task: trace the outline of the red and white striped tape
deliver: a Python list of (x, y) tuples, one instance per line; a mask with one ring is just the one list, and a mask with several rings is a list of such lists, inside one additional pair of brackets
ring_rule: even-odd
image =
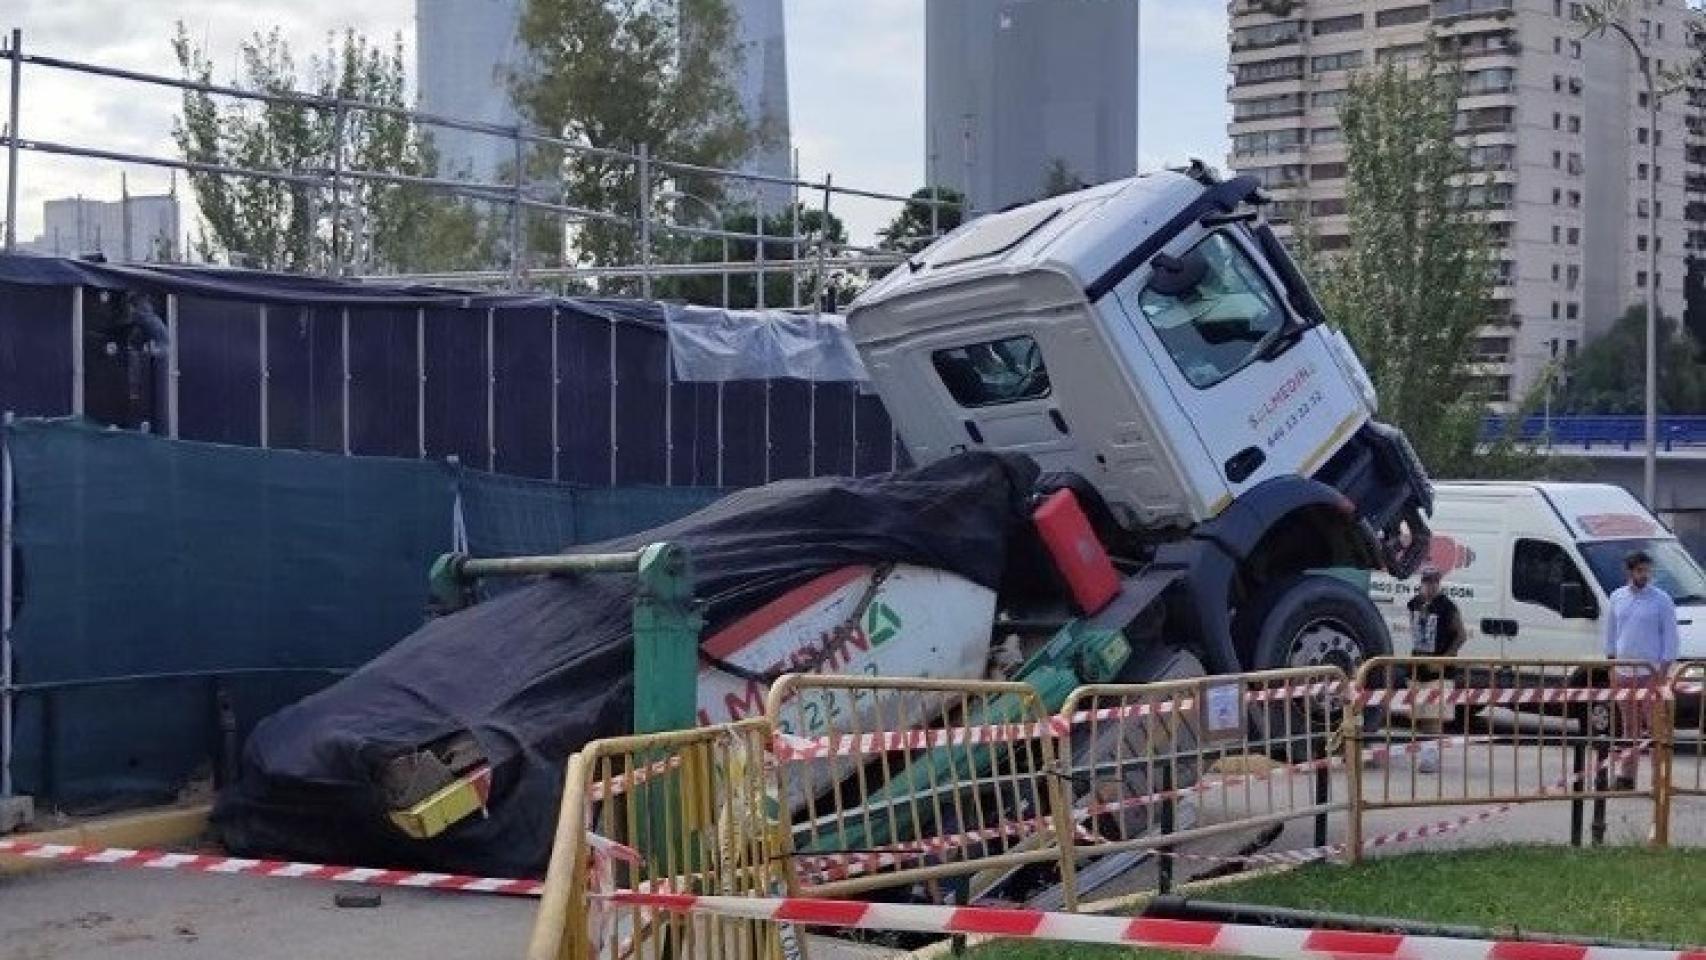
[[(773, 739), (773, 750), (779, 762), (794, 762), (883, 753), (998, 744), (1070, 736), (1073, 727), (1086, 724), (1161, 716), (1196, 709), (1193, 697), (1143, 702), (1073, 712), (1070, 716), (1057, 715), (1034, 721), (803, 737), (779, 732)], [(1345, 685), (1339, 681), (1326, 681), (1245, 691), (1245, 703), (1275, 702), (1337, 694)]]
[(1540, 687), (1516, 689), (1458, 688), (1448, 691), (1435, 687), (1420, 689), (1413, 688), (1364, 690), (1358, 694), (1357, 703), (1371, 707), (1458, 706), (1517, 706), (1659, 700), (1671, 687), (1624, 686), (1613, 688), (1590, 688)]
[(338, 866), (301, 862), (277, 861), (146, 849), (102, 848), (0, 839), (0, 852), (25, 858), (132, 868), (190, 872), (221, 875), (245, 875), (280, 878), (320, 880), (364, 885), (538, 896), (543, 885), (535, 880), (478, 877), (465, 875)]
[(1491, 941), (1376, 933), (1292, 929), (1206, 922), (1090, 915), (1030, 910), (877, 903), (839, 900), (616, 893), (605, 898), (616, 906), (836, 928), (975, 935), (1120, 945), (1244, 956), (1274, 960), (1543, 960), (1706, 960), (1706, 950), (1641, 950), (1516, 941)]

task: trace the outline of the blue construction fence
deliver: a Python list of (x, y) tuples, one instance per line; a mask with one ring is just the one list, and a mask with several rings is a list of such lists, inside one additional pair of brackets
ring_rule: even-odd
[(747, 486), (798, 476), (880, 474), (906, 460), (881, 399), (852, 382), (787, 379), (682, 382), (672, 364), (664, 303), (478, 292), (435, 287), (386, 285), (229, 269), (94, 263), (58, 258), (0, 254), (0, 411), (39, 417), (74, 416), (177, 438), (273, 449), (424, 459), (455, 457), (465, 466), (516, 476), (602, 486)]
[(674, 520), (714, 500), (721, 491), (702, 487), (594, 487), (496, 475), (448, 462), (257, 449), (169, 439), (77, 421), (28, 419), (8, 424), (4, 436), (14, 494), (12, 598), (12, 788), (57, 808), (80, 812), (170, 799), (190, 780), (217, 768), (228, 751), (263, 716), (338, 679), (416, 629), (426, 616), (428, 566), (459, 541), (478, 556), (539, 552), (636, 532)]

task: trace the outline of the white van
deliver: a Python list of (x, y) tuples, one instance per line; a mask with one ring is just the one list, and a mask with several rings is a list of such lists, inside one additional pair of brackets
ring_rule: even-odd
[[(1444, 571), (1444, 588), (1462, 611), (1468, 638), (1460, 656), (1523, 659), (1599, 658), (1603, 653), (1600, 617), (1610, 592), (1624, 583), (1624, 557), (1639, 548), (1654, 559), (1654, 582), (1672, 596), (1677, 606), (1682, 657), (1706, 657), (1706, 574), (1680, 543), (1636, 498), (1620, 487), (1602, 484), (1531, 482), (1436, 482), (1430, 562)], [(1394, 651), (1402, 655), (1410, 651), (1406, 603), (1418, 588), (1416, 578), (1400, 581), (1375, 573), (1370, 582), (1371, 595), (1392, 630)]]

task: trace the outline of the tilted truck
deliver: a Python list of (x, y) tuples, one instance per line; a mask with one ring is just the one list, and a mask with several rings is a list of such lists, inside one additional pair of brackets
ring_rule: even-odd
[(1199, 164), (1090, 188), (973, 220), (910, 259), (859, 296), (847, 316), (850, 334), (911, 456), (926, 463), (971, 449), (1023, 452), (1049, 470), (1082, 478), (1075, 491), (1125, 576), (1117, 606), (1126, 636), (1139, 648), (1165, 643), (1193, 651), (1210, 673), (1330, 663), (1352, 673), (1363, 659), (1390, 651), (1389, 633), (1362, 586), (1329, 570), (1380, 570), (1406, 578), (1427, 555), (1432, 488), (1403, 434), (1374, 420), (1377, 396), (1344, 335), (1331, 327), (1299, 271), (1259, 212), (1264, 198), (1252, 177), (1221, 181)]
[[(291, 787), (292, 803), (325, 793), (317, 815), (346, 818), (347, 795), (377, 795), (394, 828), (368, 818), (349, 826), (384, 856), (469, 872), (531, 865), (487, 860), (494, 850), (533, 856), (528, 825), (548, 821), (549, 789), (505, 788), (512, 783), (560, 784), (563, 757), (610, 724), (612, 693), (631, 681), (636, 732), (739, 720), (765, 711), (767, 687), (784, 672), (974, 679), (993, 673), (1028, 682), (1052, 711), (1081, 683), (1152, 681), (1284, 666), (1357, 666), (1391, 648), (1387, 629), (1367, 593), (1367, 570), (1408, 577), (1428, 553), (1431, 485), (1402, 434), (1375, 421), (1375, 394), (1357, 357), (1333, 328), (1260, 212), (1264, 197), (1249, 177), (1222, 182), (1199, 166), (1124, 180), (982, 217), (955, 230), (878, 281), (851, 305), (847, 328), (920, 473), (865, 480), (818, 479), (747, 491), (656, 532), (585, 549), (607, 555), (439, 561), (432, 582), (442, 610), (457, 611), (473, 598), (470, 580), (506, 573), (555, 574), (496, 602), (442, 616), (360, 673), (261, 724), (246, 751), (252, 796), (221, 800), (229, 822), (285, 845), (303, 832), (278, 817), (266, 789)], [(1008, 523), (1016, 491), (1019, 527), (1035, 526), (1049, 555), (1041, 581), (979, 573), (955, 524)], [(784, 734), (802, 736), (936, 722), (950, 702), (909, 699), (914, 715), (898, 718), (868, 696), (842, 717), (808, 708), (779, 719)], [(1014, 491), (970, 451), (1028, 455), (1049, 474)], [(1073, 757), (1131, 748), (1139, 726), (1104, 724), (1089, 742), (1073, 736)], [(929, 485), (954, 472), (989, 477), (945, 517)], [(929, 827), (873, 817), (857, 844), (880, 845)], [(620, 642), (613, 602), (635, 599), (625, 665), (597, 653)], [(618, 563), (639, 571), (637, 593), (577, 578)], [(383, 742), (350, 737), (348, 720), (388, 706)], [(929, 755), (883, 787), (901, 795), (948, 758)], [(966, 724), (1021, 720), (1018, 704), (995, 698)], [(501, 656), (502, 670), (443, 672), (442, 663)], [(808, 830), (795, 840), (802, 851), (829, 841)]]

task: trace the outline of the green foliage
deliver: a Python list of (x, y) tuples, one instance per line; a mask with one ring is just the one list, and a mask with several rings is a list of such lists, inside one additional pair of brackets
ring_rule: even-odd
[(1509, 444), (1496, 464), (1476, 449), (1483, 404), (1473, 392), (1474, 371), (1469, 359), (1475, 338), (1489, 314), (1493, 260), (1487, 232), (1466, 184), (1470, 171), (1454, 132), (1459, 78), (1429, 65), (1412, 74), (1392, 64), (1353, 79), (1339, 115), (1348, 154), (1346, 209), (1350, 223), (1350, 248), (1330, 257), (1312, 252), (1307, 230), (1303, 241), (1306, 265), (1315, 276), (1327, 314), (1340, 323), (1366, 365), (1380, 396), (1383, 418), (1404, 430), (1432, 474), (1445, 477), (1466, 477), (1517, 470), (1523, 456)]
[[(1379, 857), (1354, 866), (1320, 864), (1239, 881), (1193, 894), (1204, 899), (1447, 924), (1475, 925), (1489, 929), (1690, 944), (1706, 941), (1706, 869), (1698, 850), (1607, 849), (1578, 850), (1562, 847), (1505, 846), (1484, 850)], [(1192, 955), (1040, 941), (1006, 941), (979, 947), (969, 955), (977, 960), (1124, 960)]]
[[(189, 180), (204, 222), (196, 251), (204, 259), (293, 271), (330, 270), (344, 264), (377, 271), (464, 269), (487, 265), (492, 252), (476, 210), (469, 204), (420, 186), (343, 181), (340, 200), (343, 214), (334, 230), (331, 188), (193, 171)], [(173, 135), (184, 158), (192, 162), (316, 176), (334, 169), (430, 176), (437, 162), (430, 142), (402, 116), (367, 111), (318, 109), (303, 99), (283, 103), (219, 102), (205, 93), (186, 91)], [(388, 107), (407, 107), (406, 82), (400, 36), (385, 50), (352, 31), (328, 40), (325, 52), (310, 59), (306, 88), (317, 97), (359, 100)], [(236, 85), (262, 92), (287, 96), (302, 89), (291, 49), (275, 28), (243, 42)], [(206, 50), (192, 43), (181, 22), (172, 45), (184, 79), (214, 84), (213, 62)]]
[(965, 201), (964, 195), (958, 191), (943, 187), (935, 188), (934, 195), (937, 202), (933, 220), (932, 190), (928, 186), (912, 192), (911, 198), (891, 222), (878, 232), (879, 249), (909, 252), (916, 252), (940, 234), (944, 234), (958, 227), (963, 220)]
[[(757, 130), (745, 120), (732, 80), (739, 58), (734, 17), (724, 0), (529, 0), (519, 28), (528, 68), (510, 79), (520, 112), (539, 130), (583, 144), (635, 152), (644, 144), (652, 156), (709, 167), (734, 167), (769, 131)], [(620, 212), (631, 219), (639, 217), (640, 179), (637, 164), (625, 159), (543, 147), (529, 157), (530, 172), (563, 181), (563, 202), (583, 209)], [(588, 220), (573, 230), (574, 261), (604, 265), (638, 263), (638, 233), (631, 224)], [(653, 165), (649, 177), (652, 197), (664, 192), (666, 181), (682, 191), (717, 201), (724, 191), (718, 178)], [(557, 254), (558, 233), (545, 227), (533, 233), (534, 242)]]
[[(1639, 414), (1645, 411), (1645, 356), (1646, 330), (1644, 305), (1630, 307), (1605, 334), (1589, 342), (1570, 366), (1560, 405), (1564, 412), (1584, 414)], [(1680, 333), (1676, 319), (1660, 314), (1657, 326), (1658, 390), (1657, 395), (1659, 411), (1665, 414), (1706, 414), (1706, 366), (1696, 361), (1692, 344)]]
[[(765, 261), (817, 258), (821, 243), (829, 243), (825, 256), (834, 256), (834, 249), (848, 240), (843, 222), (831, 212), (826, 230), (823, 210), (799, 204), (795, 209), (765, 216), (763, 234), (767, 238), (763, 244)], [(730, 262), (756, 263), (759, 245), (758, 240), (709, 238), (696, 238), (682, 245), (686, 260), (703, 263), (722, 262), (725, 251)], [(660, 296), (702, 305), (723, 305), (724, 279), (716, 274), (667, 279), (654, 285)], [(794, 278), (787, 272), (768, 272), (764, 282), (764, 305), (770, 309), (795, 306)], [(758, 307), (756, 274), (752, 273), (731, 274), (727, 280), (728, 306), (736, 308)], [(723, 226), (727, 232), (758, 235), (757, 218), (750, 208), (724, 216)], [(844, 305), (857, 291), (861, 277), (832, 276), (825, 279), (826, 289), (833, 289), (837, 306)], [(817, 286), (816, 271), (803, 271), (799, 280), (799, 305), (809, 306)], [(794, 211), (798, 210), (797, 235)]]

